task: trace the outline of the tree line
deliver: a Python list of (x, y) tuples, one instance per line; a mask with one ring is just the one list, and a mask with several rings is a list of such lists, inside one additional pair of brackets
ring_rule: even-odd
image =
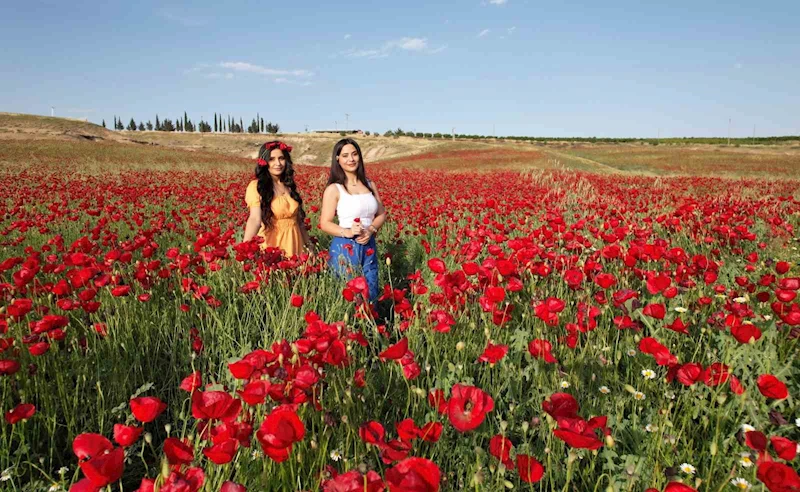
[(666, 144), (724, 144), (729, 143), (738, 145), (745, 144), (778, 144), (800, 140), (800, 136), (739, 137), (735, 138), (717, 137), (685, 137), (663, 138), (634, 138), (630, 137), (610, 138), (586, 137), (542, 137), (520, 136), (504, 136), (500, 137), (472, 134), (432, 133), (404, 131), (399, 127), (395, 130), (388, 130), (382, 135), (386, 137), (397, 137), (404, 136), (418, 138), (431, 138), (435, 139), (450, 138), (476, 140), (484, 140), (489, 139), (501, 141), (508, 140), (545, 144), (549, 142), (588, 143), (636, 143), (653, 145)]
[[(161, 120), (157, 114), (154, 125), (149, 119), (147, 122), (141, 121), (137, 124), (134, 118), (131, 118), (126, 127), (121, 117), (114, 116), (113, 129), (118, 130), (141, 131), (194, 132), (209, 133), (207, 132), (224, 133), (266, 133), (277, 134), (280, 130), (279, 124), (265, 121), (258, 113), (252, 120), (249, 126), (245, 128), (241, 116), (237, 122), (235, 117), (215, 113), (213, 127), (210, 123), (203, 120), (196, 124), (190, 119), (185, 111), (183, 117), (176, 118), (174, 122), (168, 118)], [(104, 118), (101, 126), (107, 128)]]

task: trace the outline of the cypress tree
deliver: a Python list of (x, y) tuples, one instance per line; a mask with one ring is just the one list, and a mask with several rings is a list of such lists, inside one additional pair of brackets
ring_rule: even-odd
[(218, 132), (217, 120), (217, 116), (215, 112), (214, 115), (214, 131), (215, 133)]
[(240, 116), (239, 131), (241, 133), (243, 133), (244, 129), (243, 124), (243, 122)]
[(260, 132), (264, 133), (264, 121), (262, 117), (260, 120)]
[(106, 124), (104, 118), (102, 121), (102, 125), (105, 129), (106, 128)]
[(161, 126), (159, 120), (158, 115), (156, 115), (155, 128), (156, 131), (161, 131)]

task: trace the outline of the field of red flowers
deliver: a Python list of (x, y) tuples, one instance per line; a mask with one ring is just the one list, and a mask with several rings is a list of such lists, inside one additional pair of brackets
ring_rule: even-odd
[(288, 259), (240, 242), (247, 213), (243, 195), (253, 164), (242, 160), (194, 164), (183, 154), (171, 165), (114, 166), (112, 160), (76, 155), (63, 162), (31, 153), (0, 171), (0, 485), (3, 490), (324, 491), (548, 490), (579, 491), (800, 490), (798, 467), (800, 364), (799, 182), (784, 179), (728, 180), (711, 177), (658, 178), (565, 172), (449, 172), (403, 168), (400, 164), (367, 166), (385, 201), (390, 220), (378, 239), (383, 293), (376, 313), (365, 308), (363, 278), (340, 284), (324, 271), (328, 239), (315, 228), (326, 169), (298, 166), (299, 183), (309, 212), (309, 228), (322, 253), (310, 258)]

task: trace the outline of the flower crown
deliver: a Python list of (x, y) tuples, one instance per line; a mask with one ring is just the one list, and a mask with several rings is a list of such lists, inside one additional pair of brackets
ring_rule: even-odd
[[(292, 147), (282, 142), (276, 141), (277, 142), (272, 142), (266, 145), (266, 150), (270, 152), (276, 148), (278, 148), (283, 151), (290, 152), (292, 151)], [(267, 166), (268, 162), (262, 158), (259, 158), (257, 161), (258, 166)]]

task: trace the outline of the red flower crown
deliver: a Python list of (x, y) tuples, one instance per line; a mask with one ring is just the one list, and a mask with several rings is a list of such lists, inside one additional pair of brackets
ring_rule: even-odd
[[(272, 149), (278, 148), (283, 151), (290, 152), (292, 151), (292, 147), (282, 142), (275, 141), (277, 142), (272, 142), (266, 145), (266, 150), (271, 152)], [(258, 166), (267, 166), (268, 162), (262, 158), (259, 158), (257, 161)]]

